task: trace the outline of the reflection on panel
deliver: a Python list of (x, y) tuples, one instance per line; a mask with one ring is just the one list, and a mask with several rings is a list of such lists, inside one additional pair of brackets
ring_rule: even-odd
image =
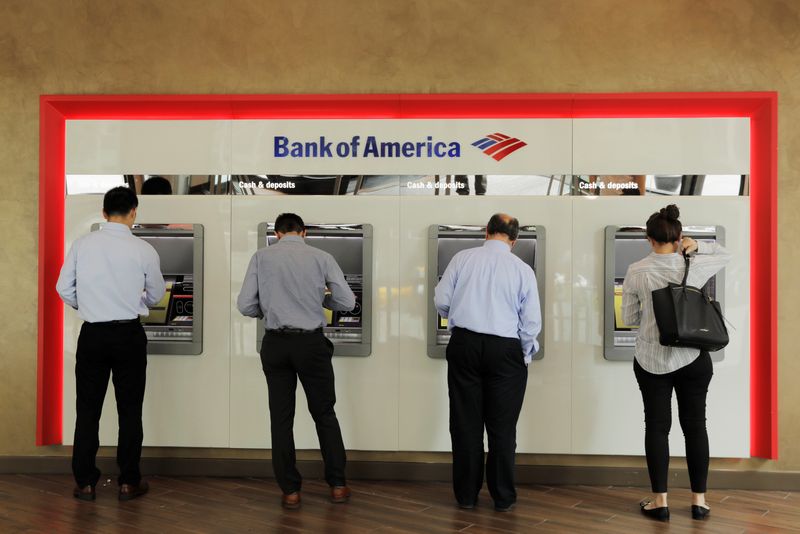
[(567, 175), (233, 175), (231, 193), (241, 195), (329, 195), (436, 196), (530, 196), (571, 195), (571, 177)]
[[(163, 298), (151, 308), (148, 316), (141, 318), (148, 340), (147, 354), (196, 355), (202, 354), (203, 278), (203, 248), (204, 244), (203, 225), (167, 224), (134, 225), (132, 233), (152, 245), (159, 255), (161, 271), (166, 284), (166, 292)], [(91, 230), (97, 230), (103, 225), (93, 224)]]
[[(638, 326), (625, 325), (622, 314), (622, 286), (629, 266), (651, 253), (651, 247), (646, 237), (645, 230), (642, 226), (627, 227), (607, 226), (605, 232), (605, 252), (604, 313), (605, 317), (604, 338), (604, 358), (610, 360), (633, 361)], [(683, 226), (683, 235), (699, 241), (724, 243), (724, 230), (721, 226), (703, 227)], [(724, 291), (718, 288), (724, 288), (723, 271), (708, 280), (704, 288), (712, 299), (718, 300), (723, 307)], [(724, 351), (712, 352), (712, 358), (716, 361), (723, 360)]]
[[(324, 334), (334, 343), (334, 356), (369, 356), (371, 352), (371, 306), (372, 284), (372, 226), (368, 224), (307, 224), (306, 244), (327, 252), (332, 255), (342, 270), (345, 278), (356, 298), (355, 308), (350, 311), (335, 311), (324, 309), (327, 324), (323, 329)], [(273, 223), (260, 223), (258, 229), (258, 248), (274, 245), (277, 241)], [(263, 321), (259, 320), (257, 330), (257, 348), (260, 352), (264, 331)]]
[(579, 195), (604, 196), (641, 196), (645, 195), (670, 196), (749, 196), (749, 175), (577, 175), (573, 177), (573, 193)]
[[(450, 338), (447, 320), (439, 315), (433, 302), (434, 289), (442, 277), (450, 261), (460, 251), (481, 246), (485, 243), (486, 226), (440, 225), (431, 225), (429, 230), (428, 249), (429, 297), (427, 354), (432, 358), (444, 358), (447, 344)], [(533, 268), (536, 275), (540, 301), (543, 306), (545, 299), (545, 230), (543, 226), (521, 226), (518, 239), (512, 251), (517, 256)], [(538, 338), (540, 349), (532, 358), (536, 360), (544, 358), (544, 313), (543, 315), (543, 327)]]
[(92, 194), (104, 194), (114, 187), (125, 186), (131, 188), (139, 195), (228, 195), (230, 191), (230, 177), (226, 175), (142, 175), (130, 174), (108, 175), (88, 175), (68, 174), (66, 178), (67, 195)]

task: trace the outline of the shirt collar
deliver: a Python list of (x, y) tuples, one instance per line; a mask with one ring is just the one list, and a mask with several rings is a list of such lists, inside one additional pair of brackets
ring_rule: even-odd
[(510, 252), (512, 248), (508, 244), (502, 241), (495, 239), (488, 239), (484, 242), (483, 246), (488, 248), (492, 248), (503, 251)]
[(304, 240), (302, 236), (296, 235), (285, 235), (278, 241), (281, 242), (291, 242), (304, 243)]
[(120, 233), (121, 232), (131, 234), (131, 229), (127, 225), (120, 223), (111, 222), (107, 222), (101, 229), (108, 231), (116, 232)]

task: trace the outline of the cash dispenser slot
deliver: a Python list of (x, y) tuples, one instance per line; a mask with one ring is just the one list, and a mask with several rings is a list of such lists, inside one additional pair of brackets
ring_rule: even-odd
[[(462, 250), (482, 246), (485, 240), (486, 226), (456, 225), (437, 225), (430, 225), (428, 244), (428, 334), (427, 353), (430, 358), (445, 358), (446, 347), (450, 338), (447, 320), (438, 314), (433, 301), (434, 289), (440, 280), (453, 256)], [(542, 306), (543, 327), (538, 337), (539, 350), (532, 359), (537, 360), (544, 358), (544, 320), (545, 284), (545, 249), (546, 235), (544, 226), (521, 226), (518, 239), (512, 251), (517, 256), (533, 268), (537, 280), (540, 302)]]

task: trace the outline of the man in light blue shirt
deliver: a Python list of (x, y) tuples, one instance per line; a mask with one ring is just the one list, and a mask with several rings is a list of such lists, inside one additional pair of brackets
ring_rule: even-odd
[(513, 472), (516, 443), (516, 426), (524, 397), (527, 379), (527, 367), (538, 348), (537, 337), (541, 329), (541, 313), (536, 279), (532, 268), (511, 252), (519, 233), (519, 221), (505, 214), (494, 214), (489, 221), (484, 246), (461, 251), (453, 257), (435, 290), (434, 303), (440, 315), (448, 319), (448, 328), (452, 333), (447, 349), (454, 492), (460, 507), (469, 509), (474, 507), (483, 482), (484, 460), (483, 433), (486, 428), (489, 450), (486, 460), (486, 479), (497, 511), (509, 511), (516, 500)]
[(74, 309), (83, 320), (76, 353), (76, 419), (72, 466), (77, 486), (72, 494), (80, 500), (94, 501), (95, 487), (101, 474), (95, 463), (99, 442), (98, 435), (100, 418), (109, 378), (112, 373), (119, 421), (117, 462), (120, 469), (118, 498), (124, 501), (139, 497), (148, 491), (148, 483), (142, 480), (139, 466), (143, 439), (142, 408), (145, 386), (147, 359), (147, 338), (139, 319), (139, 315), (148, 315), (148, 307), (157, 304), (165, 293), (165, 283), (161, 274), (159, 256), (151, 245), (130, 233), (136, 217), (138, 200), (134, 191), (125, 187), (118, 187), (106, 192), (103, 203), (103, 214), (108, 222), (102, 228), (75, 241), (66, 257), (56, 287), (63, 301)]

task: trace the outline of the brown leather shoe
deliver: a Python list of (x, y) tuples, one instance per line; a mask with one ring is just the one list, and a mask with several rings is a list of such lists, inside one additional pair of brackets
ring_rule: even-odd
[(145, 481), (140, 481), (139, 485), (124, 484), (120, 485), (118, 497), (120, 501), (128, 501), (142, 496), (149, 491), (149, 484)]
[(281, 503), (284, 509), (296, 509), (300, 508), (301, 504), (301, 499), (300, 492), (294, 492), (290, 494), (283, 494)]
[(73, 491), (73, 496), (78, 499), (86, 501), (95, 501), (96, 497), (95, 487), (88, 485), (83, 487), (75, 487)]
[(349, 487), (345, 486), (336, 486), (331, 488), (331, 495), (330, 500), (334, 503), (347, 503), (351, 495), (351, 491)]

